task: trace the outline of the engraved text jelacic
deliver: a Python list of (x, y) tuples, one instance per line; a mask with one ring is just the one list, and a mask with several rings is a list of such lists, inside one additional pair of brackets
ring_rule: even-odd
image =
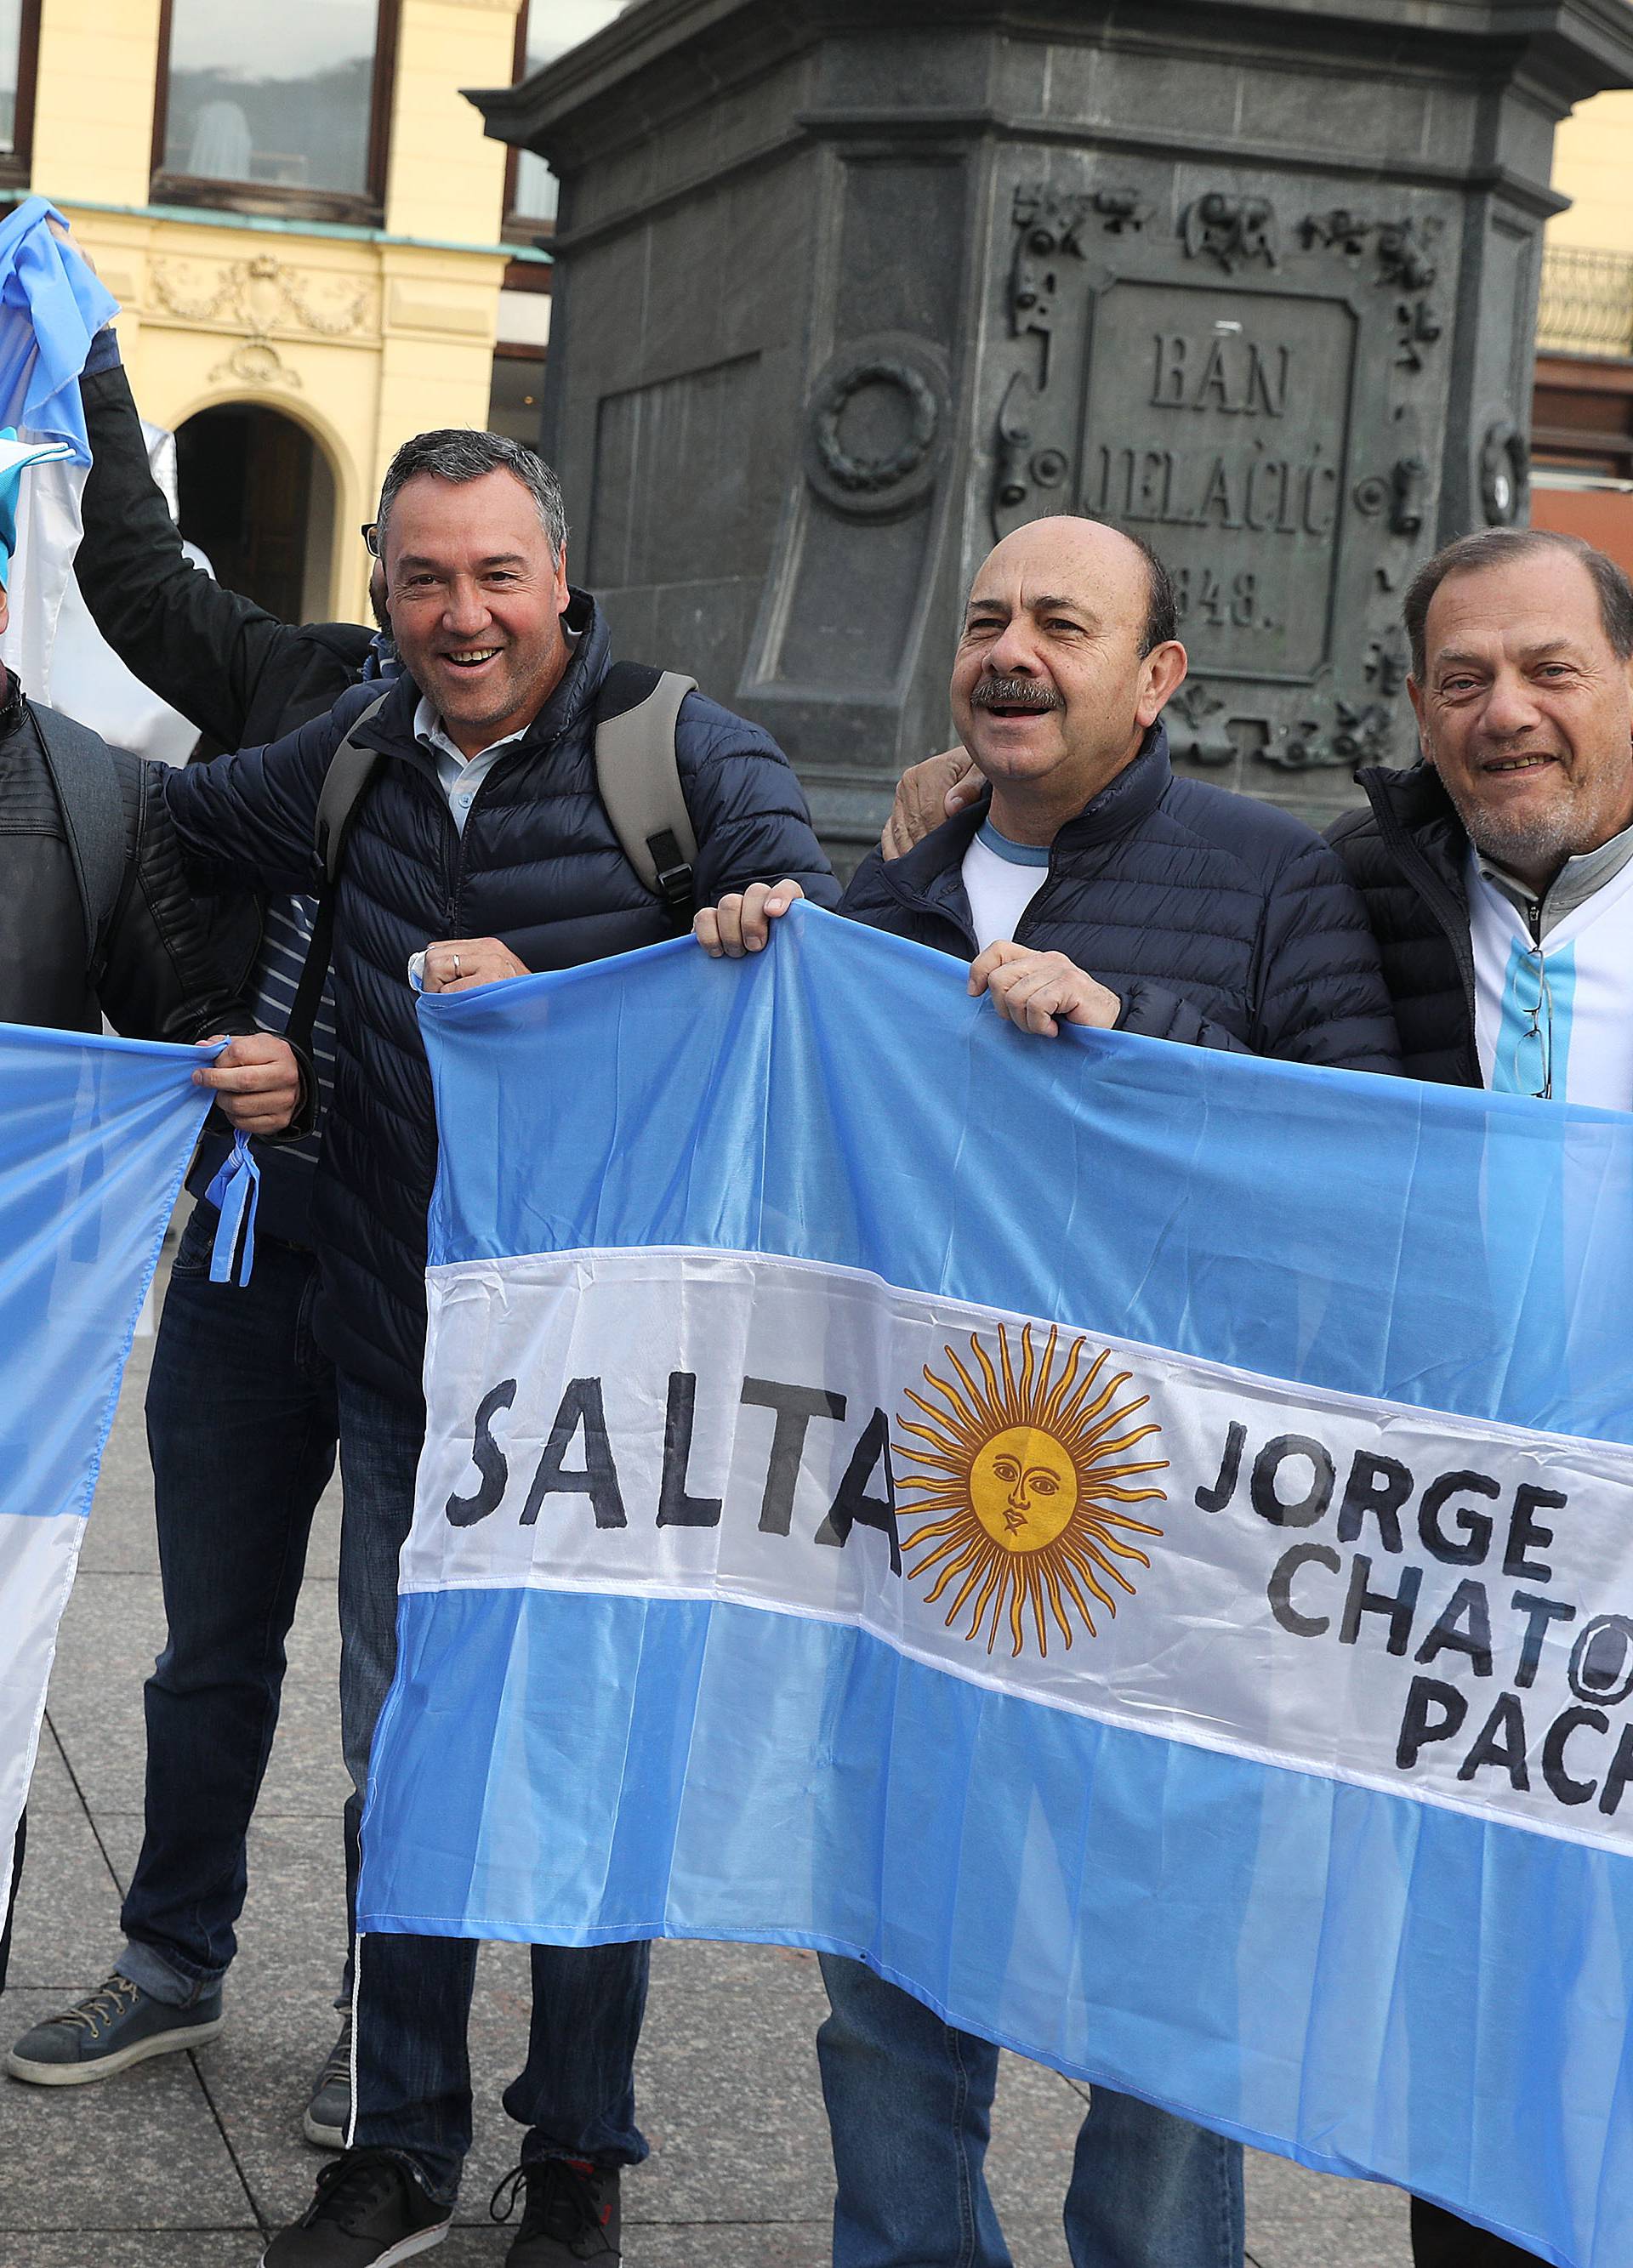
[(1356, 319), (1342, 302), (1275, 293), (1121, 281), (1102, 291), (1094, 307), (1082, 455), (1083, 508), (1142, 533), (1171, 569), (1193, 666), (1216, 674), (1306, 677), (1328, 658), (1340, 517), (1344, 492)]

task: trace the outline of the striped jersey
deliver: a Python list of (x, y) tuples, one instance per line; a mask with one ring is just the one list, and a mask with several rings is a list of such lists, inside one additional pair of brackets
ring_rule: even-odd
[(1614, 861), (1607, 879), (1551, 919), (1552, 889), (1541, 903), (1522, 904), (1472, 851), (1467, 878), (1475, 978), (1477, 1047), (1484, 1082), (1490, 1090), (1633, 1110), (1633, 857)]

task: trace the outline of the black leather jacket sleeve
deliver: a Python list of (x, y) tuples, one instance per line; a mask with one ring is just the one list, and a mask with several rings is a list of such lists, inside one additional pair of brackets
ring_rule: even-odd
[[(165, 807), (161, 784), (166, 767), (115, 749), (130, 849), (122, 889), (104, 944), (96, 990), (102, 1010), (123, 1036), (180, 1043), (259, 1029), (244, 989), (249, 971), (225, 965), (186, 880), (181, 848)], [(302, 1056), (302, 1099), (294, 1121), (279, 1139), (292, 1139), (311, 1130), (315, 1108), (316, 1085), (311, 1064)]]
[(114, 750), (125, 809), (129, 852), (122, 890), (103, 944), (96, 989), (104, 1013), (123, 1036), (184, 1043), (220, 1033), (240, 1034), (258, 1028), (242, 990), (248, 970), (229, 968), (211, 947), (208, 933), (186, 880), (179, 844), (165, 809), (159, 782), (165, 767)]
[(192, 565), (150, 466), (139, 417), (122, 365), (116, 365), (81, 379), (80, 391), (92, 458), (82, 497), (83, 533), (74, 567), (81, 591), (101, 636), (137, 676), (212, 740), (229, 749), (243, 745), (253, 696), (267, 666), (302, 634)]

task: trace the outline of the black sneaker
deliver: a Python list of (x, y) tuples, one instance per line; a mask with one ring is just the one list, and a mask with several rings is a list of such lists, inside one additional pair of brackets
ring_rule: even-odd
[(215, 2038), (224, 2027), (220, 1986), (186, 2007), (161, 2002), (115, 1971), (99, 1990), (61, 2014), (33, 2027), (18, 2040), (6, 2058), (7, 2072), (20, 2081), (48, 2086), (77, 2086), (101, 2080), (150, 2058), (200, 2046)]
[(344, 2149), (351, 2115), (352, 2015), (349, 2010), (344, 2017), (338, 2037), (316, 2078), (301, 2126), (306, 2139), (317, 2147), (338, 2151)]
[(314, 2200), (300, 2220), (275, 2238), (262, 2255), (262, 2268), (388, 2268), (440, 2244), (451, 2227), (453, 2208), (431, 2199), (402, 2158), (388, 2151), (372, 2148), (349, 2151), (319, 2172)]
[(572, 2263), (616, 2263), (621, 2257), (619, 2172), (576, 2159), (547, 2158), (522, 2164), (499, 2183), (490, 2205), (491, 2217), (499, 2223), (509, 2220), (519, 2191), (526, 2190), (521, 2227), (506, 2254), (506, 2268), (572, 2268)]

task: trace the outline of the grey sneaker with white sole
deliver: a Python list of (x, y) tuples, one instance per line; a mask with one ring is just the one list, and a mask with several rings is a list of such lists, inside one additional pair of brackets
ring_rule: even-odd
[(337, 2039), (316, 2077), (302, 2124), (304, 2138), (315, 2147), (337, 2151), (344, 2148), (351, 2112), (352, 2093), (351, 2067), (352, 2018), (350, 2010), (344, 2014)]
[(5, 2060), (10, 2076), (30, 2084), (63, 2087), (97, 2083), (150, 2058), (197, 2048), (214, 2039), (224, 2028), (220, 1986), (186, 2007), (164, 2004), (116, 1971), (94, 1992), (58, 2014), (34, 2026), (18, 2041)]

